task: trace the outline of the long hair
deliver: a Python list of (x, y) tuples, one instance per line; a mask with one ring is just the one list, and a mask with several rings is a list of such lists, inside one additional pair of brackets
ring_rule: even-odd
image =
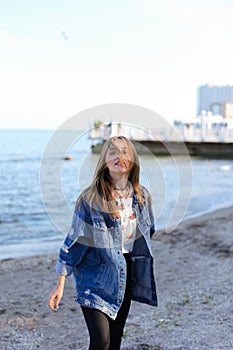
[(93, 180), (90, 186), (82, 192), (78, 199), (76, 203), (76, 208), (82, 199), (86, 200), (91, 207), (95, 210), (99, 210), (111, 214), (112, 216), (119, 217), (119, 215), (113, 195), (114, 182), (110, 175), (109, 171), (106, 165), (106, 154), (110, 146), (120, 151), (114, 142), (118, 139), (123, 140), (126, 144), (128, 154), (129, 152), (130, 162), (130, 167), (128, 179), (129, 182), (137, 196), (139, 204), (143, 204), (144, 198), (142, 187), (139, 182), (140, 172), (140, 166), (138, 156), (134, 146), (132, 142), (123, 136), (116, 136), (109, 139), (104, 143), (103, 148), (96, 167), (94, 175)]

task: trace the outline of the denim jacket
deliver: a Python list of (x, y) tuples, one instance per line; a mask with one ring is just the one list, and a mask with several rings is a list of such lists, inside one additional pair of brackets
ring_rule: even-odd
[[(81, 305), (98, 309), (107, 314), (110, 318), (115, 319), (124, 297), (126, 282), (126, 262), (122, 252), (122, 243), (121, 220), (110, 216), (110, 214), (95, 210), (83, 199), (73, 214), (72, 224), (61, 248), (56, 268), (58, 274), (67, 276), (73, 274), (76, 293), (76, 301)], [(137, 195), (133, 194), (132, 208), (137, 220), (137, 235), (131, 255), (132, 293), (132, 299), (150, 305), (157, 306), (157, 298), (155, 281), (153, 267), (153, 259), (150, 246), (150, 239), (154, 232), (154, 220), (151, 207), (148, 200), (148, 191), (144, 188), (144, 194), (147, 197), (143, 205), (139, 205)]]

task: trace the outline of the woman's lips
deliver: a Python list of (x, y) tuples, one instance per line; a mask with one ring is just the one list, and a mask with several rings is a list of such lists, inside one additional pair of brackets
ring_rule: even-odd
[(125, 162), (119, 161), (117, 161), (117, 163), (116, 161), (114, 165), (122, 167), (125, 167), (126, 166)]

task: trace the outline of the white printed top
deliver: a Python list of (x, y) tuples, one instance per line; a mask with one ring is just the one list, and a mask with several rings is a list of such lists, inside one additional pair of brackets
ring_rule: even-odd
[(132, 209), (132, 202), (133, 198), (129, 197), (125, 198), (124, 197), (122, 198), (117, 198), (116, 201), (117, 207), (119, 211), (121, 219), (122, 231), (122, 253), (128, 253), (132, 252), (133, 247), (136, 236), (136, 218), (134, 213)]

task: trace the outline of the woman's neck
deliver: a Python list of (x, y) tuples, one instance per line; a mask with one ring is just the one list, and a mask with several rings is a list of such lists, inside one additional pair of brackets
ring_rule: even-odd
[(114, 176), (116, 175), (112, 176), (114, 189), (121, 190), (125, 190), (128, 186), (128, 177), (120, 176)]
[(129, 185), (127, 180), (123, 181), (122, 180), (120, 181), (114, 182), (114, 190), (121, 191), (125, 191), (128, 187), (129, 189)]

